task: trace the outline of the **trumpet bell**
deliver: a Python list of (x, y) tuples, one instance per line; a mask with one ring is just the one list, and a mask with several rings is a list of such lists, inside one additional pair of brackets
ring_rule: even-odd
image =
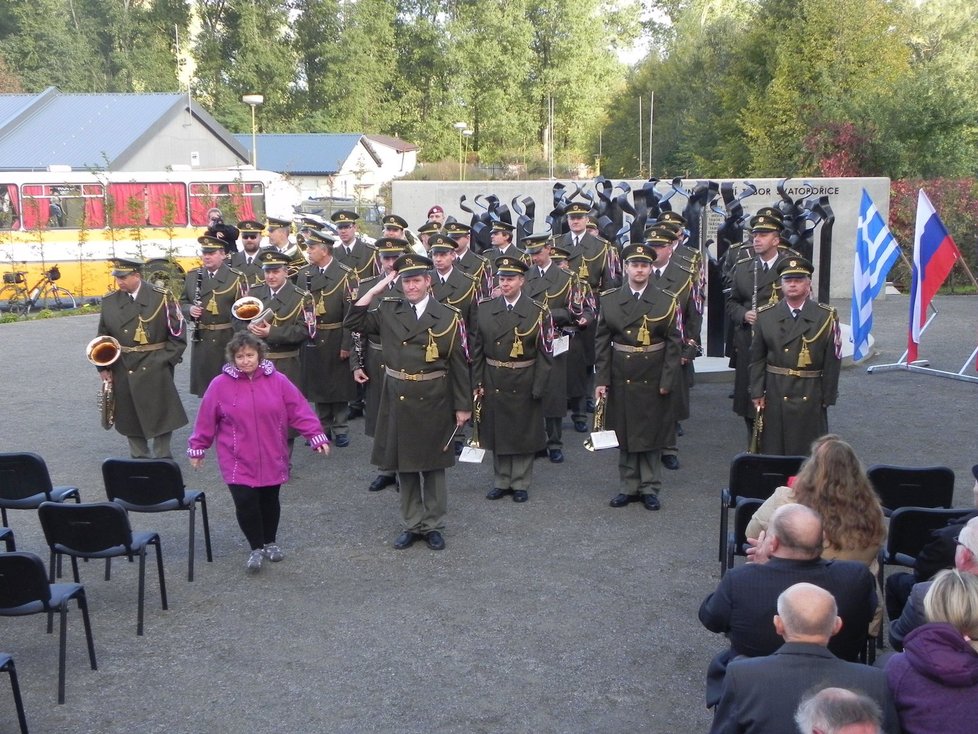
[(86, 356), (91, 363), (98, 367), (105, 367), (109, 366), (118, 360), (122, 352), (121, 346), (116, 338), (107, 336), (98, 336), (89, 343), (86, 348)]
[(234, 317), (243, 321), (250, 321), (261, 315), (264, 309), (263, 305), (260, 299), (252, 296), (245, 296), (235, 301), (232, 306), (231, 311)]

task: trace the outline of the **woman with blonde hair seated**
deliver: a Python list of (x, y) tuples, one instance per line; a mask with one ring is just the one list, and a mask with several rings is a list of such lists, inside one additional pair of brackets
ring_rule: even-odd
[(956, 570), (945, 570), (936, 576), (924, 600), (926, 623), (910, 632), (904, 640), (904, 652), (896, 654), (889, 659), (885, 668), (889, 687), (905, 734), (931, 733), (950, 734), (973, 732), (978, 721), (978, 601), (978, 577)]

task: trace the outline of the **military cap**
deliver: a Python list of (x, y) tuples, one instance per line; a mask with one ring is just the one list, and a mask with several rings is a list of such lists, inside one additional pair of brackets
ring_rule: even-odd
[(382, 225), (386, 228), (392, 228), (407, 229), (408, 225), (407, 221), (398, 215), (392, 214), (388, 214), (382, 218)]
[(320, 230), (326, 225), (326, 220), (323, 218), (313, 214), (304, 214), (300, 219), (303, 229)]
[(778, 275), (782, 278), (802, 278), (806, 277), (810, 278), (814, 270), (813, 265), (806, 259), (802, 257), (788, 257), (778, 267)]
[(430, 237), (427, 244), (430, 251), (448, 251), (453, 252), (457, 249), (458, 245), (456, 241), (447, 235), (442, 233), (436, 233)]
[(656, 254), (653, 248), (644, 243), (633, 243), (624, 248), (622, 254), (622, 259), (627, 262), (632, 261), (642, 261), (652, 263), (656, 260)]
[(292, 223), (291, 219), (287, 219), (279, 217), (273, 217), (269, 216), (267, 219), (267, 227), (269, 230), (273, 229), (286, 227), (291, 228)]
[(538, 252), (551, 243), (552, 232), (548, 230), (547, 231), (537, 232), (530, 234), (522, 239), (521, 245), (527, 253), (534, 253)]
[(141, 267), (145, 265), (145, 261), (139, 258), (115, 258), (113, 261), (113, 268), (111, 273), (113, 277), (124, 277), (136, 272), (140, 272)]
[(770, 207), (766, 207), (750, 219), (750, 228), (752, 232), (780, 232), (783, 227), (783, 215)]
[(528, 266), (519, 258), (505, 255), (495, 259), (494, 266), (497, 274), (501, 276), (512, 275), (522, 275), (528, 270)]
[(356, 212), (349, 210), (340, 210), (335, 212), (331, 216), (331, 221), (338, 225), (354, 224), (360, 217)]
[(410, 276), (428, 273), (434, 267), (432, 262), (429, 258), (416, 254), (412, 252), (400, 255), (392, 268), (402, 276)]
[(433, 234), (442, 229), (442, 225), (440, 223), (428, 220), (416, 230), (418, 234)]
[(452, 236), (469, 236), (471, 232), (471, 226), (459, 222), (449, 222), (445, 224), (444, 228), (447, 233)]
[(675, 240), (675, 232), (670, 226), (655, 226), (645, 231), (645, 243), (653, 247), (671, 246)]
[(671, 231), (675, 240), (685, 228), (677, 222), (665, 221), (658, 221), (646, 228), (645, 234), (647, 235), (652, 229), (667, 229)]
[(374, 245), (381, 257), (393, 257), (407, 252), (409, 248), (409, 243), (405, 240), (401, 238), (388, 237), (384, 237), (377, 240)]
[(219, 250), (223, 251), (225, 246), (225, 242), (219, 238), (209, 234), (205, 234), (197, 238), (201, 250), (206, 252)]
[(258, 232), (262, 232), (265, 228), (264, 224), (256, 220), (248, 219), (238, 222), (237, 227), (241, 233), (247, 232), (249, 233)]
[(678, 224), (680, 229), (684, 228), (688, 225), (687, 221), (680, 213), (669, 210), (661, 212), (657, 220), (658, 223), (663, 223)]
[(564, 209), (564, 214), (568, 216), (587, 216), (590, 212), (591, 208), (590, 204), (583, 202), (572, 202)]
[(555, 245), (551, 247), (551, 259), (556, 261), (561, 260), (568, 260), (571, 254), (565, 249)]
[(784, 217), (784, 213), (776, 207), (769, 206), (767, 207), (761, 207), (756, 213), (757, 216), (767, 216), (775, 218), (783, 223)]
[(326, 231), (316, 229), (312, 229), (305, 237), (305, 241), (309, 246), (314, 245), (328, 246), (330, 247), (336, 242), (336, 238), (330, 233)]
[(587, 222), (586, 227), (592, 229), (598, 229), (598, 224), (597, 219), (594, 215), (590, 215)]
[(511, 233), (515, 230), (514, 226), (504, 221), (500, 220), (493, 220), (491, 226), (491, 231), (495, 232), (498, 231)]
[(291, 260), (290, 256), (273, 248), (267, 248), (258, 254), (257, 259), (263, 269), (270, 270), (285, 267), (289, 264)]
[(444, 214), (444, 210), (441, 206), (436, 204), (436, 205), (431, 206), (427, 213), (426, 217), (430, 218), (433, 213), (439, 213)]

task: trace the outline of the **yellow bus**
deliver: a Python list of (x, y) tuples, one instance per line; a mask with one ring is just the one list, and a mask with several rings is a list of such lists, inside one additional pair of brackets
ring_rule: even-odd
[(208, 227), (208, 210), (217, 207), (229, 225), (248, 218), (263, 221), (266, 215), (289, 217), (301, 198), (296, 187), (279, 173), (244, 168), (225, 170), (178, 170), (151, 172), (49, 171), (0, 173), (0, 270), (9, 273), (27, 271), (26, 281), (33, 282), (55, 264), (62, 274), (58, 284), (71, 291), (80, 302), (102, 295), (113, 288), (109, 262), (114, 257), (137, 257), (148, 261), (144, 275), (154, 283), (170, 278), (174, 288), (181, 279), (172, 277), (199, 265), (197, 238)]

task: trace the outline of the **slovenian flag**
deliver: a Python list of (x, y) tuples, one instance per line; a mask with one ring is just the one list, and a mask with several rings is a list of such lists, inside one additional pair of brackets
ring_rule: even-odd
[(908, 364), (917, 361), (921, 330), (926, 320), (926, 312), (934, 296), (943, 284), (955, 263), (961, 256), (960, 252), (924, 191), (919, 189), (913, 256), (910, 302), (910, 326), (908, 340)]

